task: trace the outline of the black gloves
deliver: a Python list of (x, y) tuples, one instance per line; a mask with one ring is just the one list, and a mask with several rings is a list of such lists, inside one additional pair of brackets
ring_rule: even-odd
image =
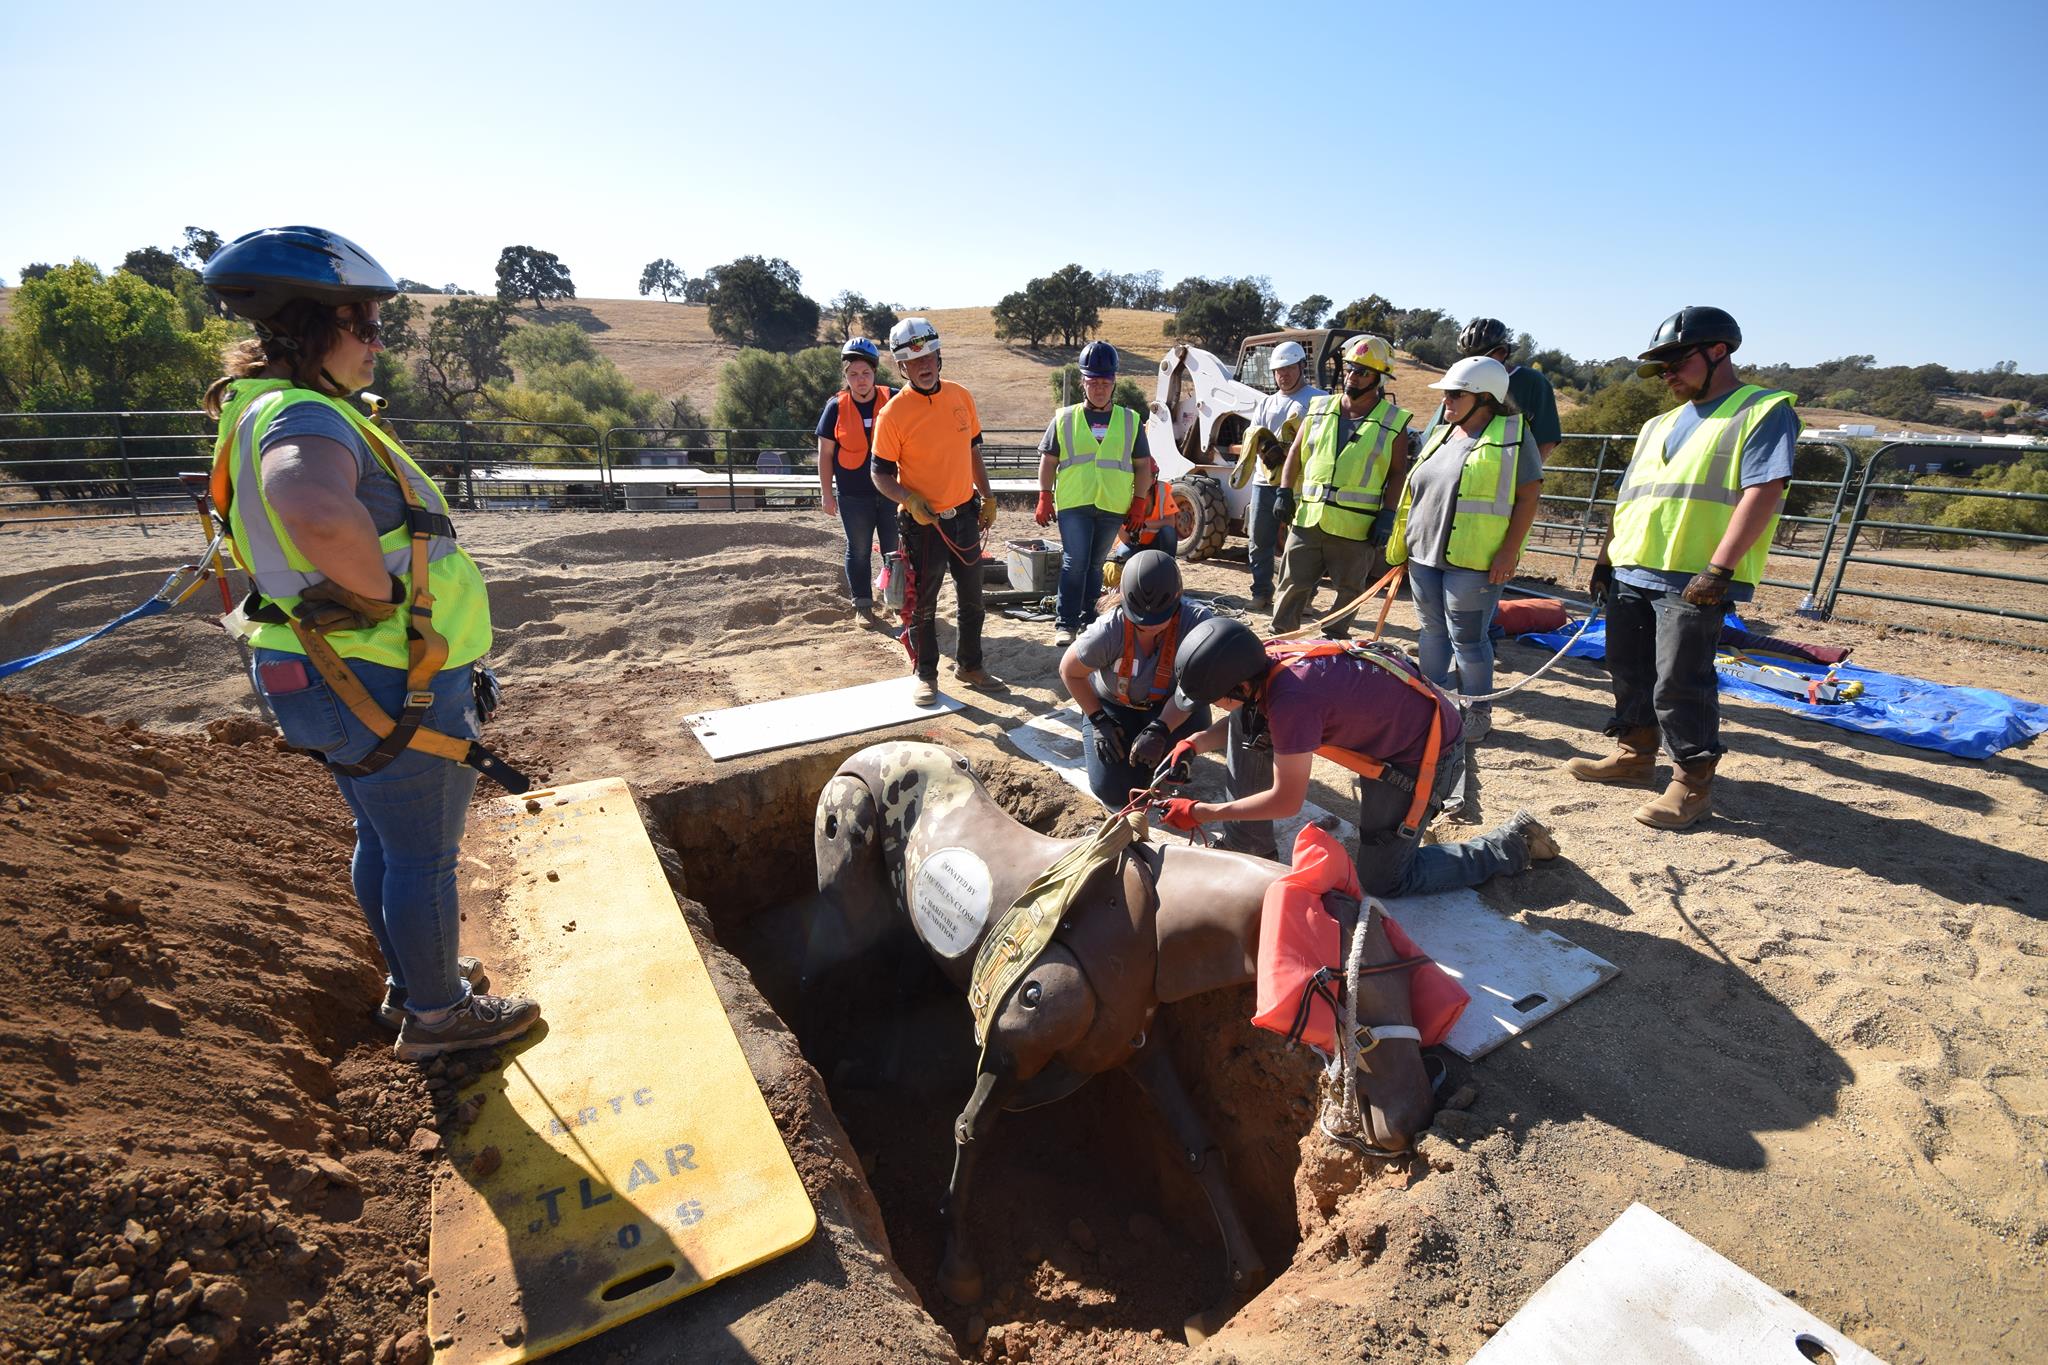
[(1276, 492), (1274, 500), (1274, 514), (1277, 522), (1283, 525), (1291, 525), (1296, 508), (1296, 495), (1292, 489), (1283, 487)]
[(1605, 560), (1599, 560), (1592, 569), (1589, 590), (1589, 595), (1596, 606), (1602, 605), (1613, 599), (1614, 571), (1612, 564)]
[(1089, 718), (1095, 750), (1098, 760), (1106, 766), (1115, 766), (1127, 762), (1129, 750), (1120, 726), (1106, 714), (1099, 712)]
[(1129, 748), (1129, 763), (1148, 775), (1156, 770), (1165, 757), (1170, 736), (1167, 727), (1160, 721), (1155, 719), (1142, 728)]

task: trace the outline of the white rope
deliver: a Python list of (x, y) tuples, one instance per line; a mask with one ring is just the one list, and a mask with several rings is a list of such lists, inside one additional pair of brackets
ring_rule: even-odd
[(1510, 687), (1490, 693), (1474, 696), (1459, 694), (1457, 699), (1462, 708), (1481, 703), (1488, 703), (1511, 696), (1535, 682), (1559, 662), (1579, 639), (1602, 614), (1603, 606), (1596, 603), (1593, 613), (1582, 622), (1578, 629), (1544, 664)]
[(1341, 1004), (1337, 1044), (1326, 1075), (1336, 1093), (1334, 1105), (1329, 1100), (1328, 1089), (1319, 1125), (1326, 1134), (1338, 1139), (1362, 1137), (1366, 1128), (1357, 1093), (1359, 1061), (1356, 1008), (1365, 944), (1375, 914), (1380, 912), (1378, 901), (1369, 898), (1361, 908), (1346, 963), (1344, 996)]

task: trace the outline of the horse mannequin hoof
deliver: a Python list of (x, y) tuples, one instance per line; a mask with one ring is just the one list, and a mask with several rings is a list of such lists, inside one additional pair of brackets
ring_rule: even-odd
[(940, 1289), (951, 1302), (960, 1307), (970, 1307), (981, 1302), (984, 1296), (984, 1280), (979, 1268), (970, 1264), (958, 1264), (949, 1259), (939, 1267), (938, 1280)]
[(1199, 1345), (1222, 1329), (1231, 1319), (1241, 1305), (1241, 1300), (1233, 1297), (1186, 1318), (1183, 1327), (1184, 1337), (1187, 1345), (1191, 1347)]

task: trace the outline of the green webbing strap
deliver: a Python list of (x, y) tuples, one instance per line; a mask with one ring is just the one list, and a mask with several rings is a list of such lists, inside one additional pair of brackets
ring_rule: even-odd
[(994, 1014), (1016, 982), (1046, 949), (1084, 882), (1104, 865), (1114, 864), (1127, 847), (1145, 836), (1145, 819), (1140, 812), (1125, 812), (1108, 817), (1090, 839), (1072, 848), (1026, 887), (983, 943), (975, 959), (967, 995), (975, 1017), (976, 1044), (984, 1046)]

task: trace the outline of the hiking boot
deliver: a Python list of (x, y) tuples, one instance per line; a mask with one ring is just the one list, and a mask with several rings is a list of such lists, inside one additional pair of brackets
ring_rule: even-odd
[(872, 619), (874, 612), (874, 603), (870, 600), (854, 600), (851, 605), (855, 616), (862, 619)]
[[(375, 1013), (380, 1022), (393, 1031), (400, 1030), (406, 1019), (406, 1007), (408, 993), (406, 989), (387, 984), (385, 997)], [(458, 976), (473, 987), (482, 986), (487, 979), (480, 959), (467, 955), (457, 958)]]
[(540, 1021), (540, 1007), (534, 1000), (472, 993), (440, 1022), (428, 1025), (417, 1016), (409, 1016), (402, 1026), (394, 1050), (401, 1060), (422, 1060), (448, 1053), (498, 1044), (519, 1037)]
[(1054, 646), (1063, 647), (1071, 645), (1075, 638), (1075, 632), (1068, 627), (1062, 626), (1056, 629), (1053, 639)]
[(914, 705), (923, 706), (935, 705), (938, 698), (938, 691), (935, 678), (930, 679), (917, 677), (912, 688), (911, 697)]
[(1464, 709), (1464, 721), (1463, 740), (1468, 745), (1476, 745), (1482, 742), (1491, 734), (1493, 710), (1491, 702), (1469, 703)]
[(1266, 596), (1255, 596), (1250, 599), (1249, 609), (1256, 612), (1271, 612), (1273, 605), (1273, 598), (1269, 595)]
[(953, 671), (956, 678), (965, 685), (982, 690), (993, 691), (1004, 690), (1005, 684), (984, 667), (965, 668), (956, 664)]
[(1662, 794), (1637, 809), (1633, 818), (1644, 824), (1656, 828), (1676, 830), (1689, 828), (1710, 811), (1710, 795), (1718, 759), (1706, 759), (1675, 768), (1670, 783)]
[(1508, 822), (1508, 830), (1522, 839), (1530, 863), (1549, 861), (1559, 857), (1560, 847), (1553, 833), (1528, 811), (1518, 811)]
[(1599, 759), (1580, 757), (1571, 759), (1565, 766), (1570, 775), (1581, 781), (1615, 784), (1634, 784), (1649, 785), (1654, 779), (1659, 732), (1655, 725), (1628, 729), (1618, 737), (1616, 752)]

